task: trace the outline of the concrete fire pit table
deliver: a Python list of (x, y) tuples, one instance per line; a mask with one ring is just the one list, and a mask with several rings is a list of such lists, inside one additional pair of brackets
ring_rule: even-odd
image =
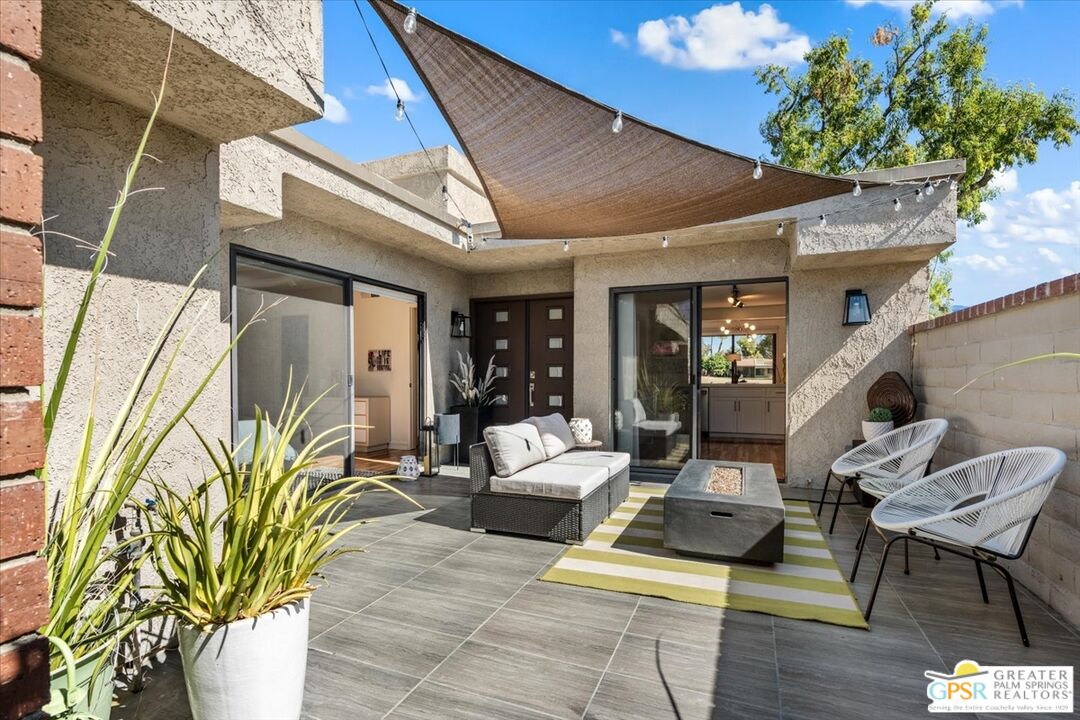
[[(680, 554), (758, 563), (776, 563), (784, 561), (784, 507), (772, 464), (690, 460), (684, 466), (664, 497), (664, 546)], [(708, 489), (714, 468), (736, 468), (742, 471), (741, 495), (712, 492)]]

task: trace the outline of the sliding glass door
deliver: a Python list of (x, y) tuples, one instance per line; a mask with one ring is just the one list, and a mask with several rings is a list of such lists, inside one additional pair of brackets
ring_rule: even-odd
[(676, 472), (694, 453), (694, 420), (696, 409), (695, 374), (698, 352), (693, 339), (696, 335), (695, 287), (640, 290), (614, 293), (613, 301), (614, 325), (614, 412), (615, 450), (630, 453), (632, 463), (639, 471)]
[[(291, 379), (292, 394), (300, 393), (301, 406), (316, 402), (290, 445), (298, 452), (327, 430), (352, 424), (351, 409), (352, 350), (350, 297), (347, 290), (348, 280), (240, 254), (235, 256), (233, 305), (237, 330), (255, 319), (240, 339), (234, 353), (234, 403), (235, 439), (238, 443), (253, 433), (256, 412), (268, 413), (275, 422), (282, 408)], [(347, 428), (332, 436), (341, 438), (323, 454), (327, 473), (348, 472), (351, 468), (352, 433)]]

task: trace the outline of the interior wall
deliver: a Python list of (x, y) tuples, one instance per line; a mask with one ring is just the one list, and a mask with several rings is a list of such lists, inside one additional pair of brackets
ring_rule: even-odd
[[(413, 390), (417, 380), (414, 376), (416, 348), (414, 340), (415, 305), (395, 298), (363, 296), (356, 292), (354, 310), (355, 396), (385, 396), (390, 398), (390, 449), (412, 449), (416, 443), (413, 419)], [(391, 371), (369, 370), (367, 357), (369, 350), (391, 350)]]

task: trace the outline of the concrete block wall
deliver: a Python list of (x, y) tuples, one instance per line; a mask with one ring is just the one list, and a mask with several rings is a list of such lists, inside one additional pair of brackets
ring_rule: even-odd
[(47, 621), (49, 604), (45, 560), (38, 554), (45, 540), (45, 504), (43, 482), (34, 475), (44, 462), (41, 392), (43, 378), (42, 299), (42, 250), (40, 241), (30, 231), (42, 218), (42, 159), (32, 151), (43, 136), (40, 80), (31, 63), (41, 57), (41, 6), (38, 0), (1, 0), (0, 5), (0, 720), (12, 720), (36, 712), (48, 698), (48, 648), (46, 640), (35, 632)]
[(1051, 360), (997, 370), (957, 393), (964, 384), (1006, 363), (1052, 352), (1080, 353), (1080, 275), (1072, 275), (925, 322), (910, 328), (913, 341), (913, 387), (919, 401), (921, 418), (947, 418), (951, 424), (934, 461), (939, 468), (976, 456), (1013, 447), (1048, 445), (1065, 451), (1069, 460), (1037, 523), (1026, 554), (1009, 567), (1025, 585), (1075, 625), (1080, 626), (1080, 400), (1080, 360)]

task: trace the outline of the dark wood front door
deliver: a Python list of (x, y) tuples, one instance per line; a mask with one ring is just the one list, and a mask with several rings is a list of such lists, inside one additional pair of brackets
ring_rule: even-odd
[(495, 392), (496, 400), (492, 416), (494, 423), (514, 423), (533, 415), (545, 415), (560, 411), (568, 420), (573, 412), (573, 300), (571, 296), (547, 298), (479, 301), (473, 305), (474, 351), (479, 374), (486, 370), (488, 359), (493, 357), (496, 370)]

